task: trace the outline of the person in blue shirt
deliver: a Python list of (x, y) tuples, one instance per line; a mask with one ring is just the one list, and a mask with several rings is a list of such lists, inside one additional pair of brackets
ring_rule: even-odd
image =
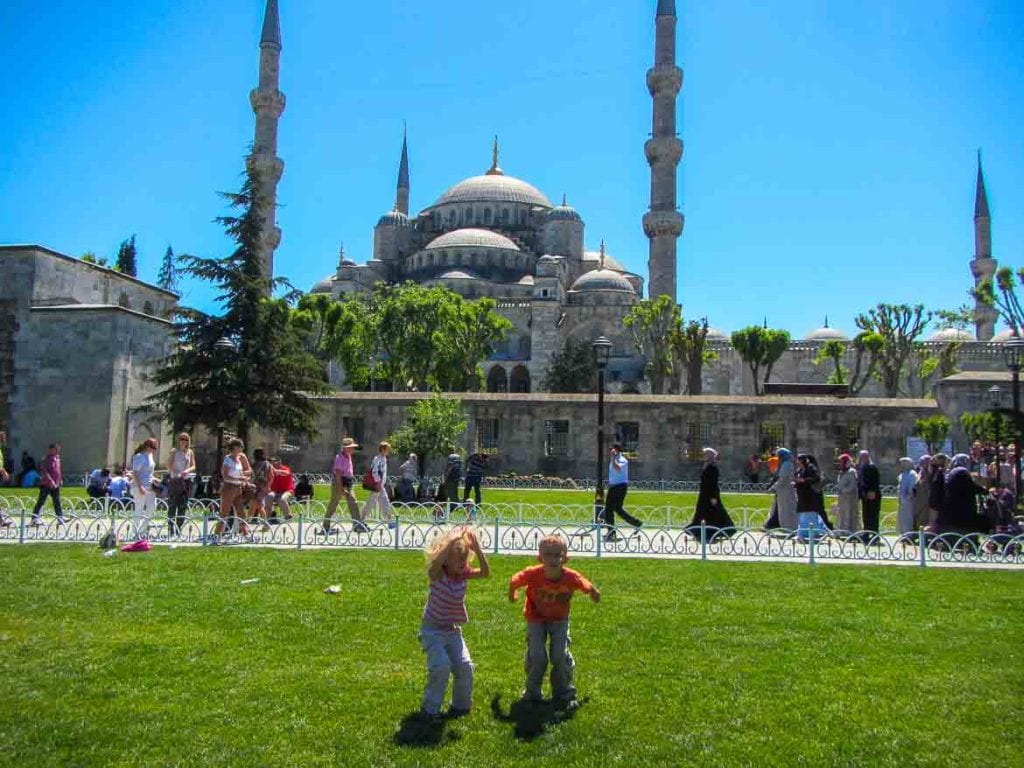
[(622, 444), (616, 441), (611, 447), (608, 469), (608, 484), (607, 493), (603, 516), (604, 522), (609, 530), (605, 537), (605, 541), (614, 541), (617, 537), (615, 527), (615, 516), (617, 512), (628, 523), (637, 528), (641, 527), (642, 521), (629, 514), (623, 507), (628, 488), (628, 460), (622, 452)]
[(124, 471), (119, 467), (115, 469), (108, 488), (111, 498), (119, 500), (125, 499), (128, 495), (130, 487), (130, 483), (124, 475)]

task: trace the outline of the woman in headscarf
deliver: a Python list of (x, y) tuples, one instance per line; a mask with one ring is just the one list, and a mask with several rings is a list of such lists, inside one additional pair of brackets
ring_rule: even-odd
[(852, 457), (847, 453), (839, 455), (839, 472), (837, 478), (838, 512), (837, 529), (848, 535), (858, 532), (861, 527), (859, 521), (859, 496), (857, 472), (853, 465)]
[(797, 495), (793, 484), (795, 471), (792, 452), (785, 448), (778, 448), (777, 453), (779, 460), (779, 467), (776, 480), (773, 487), (775, 495), (780, 527), (786, 530), (794, 531), (798, 527), (797, 508)]
[[(705, 447), (703, 450), (704, 462), (701, 473), (699, 490), (695, 513), (687, 531), (692, 535), (699, 535), (702, 521), (711, 532), (711, 537), (718, 535), (731, 536), (735, 531), (735, 525), (725, 508), (721, 498), (719, 484), (718, 453), (714, 448)], [(719, 530), (725, 533), (719, 534)]]
[(914, 527), (918, 530), (927, 526), (930, 522), (929, 509), (929, 476), (932, 457), (926, 453), (918, 459), (917, 469), (918, 479), (914, 499)]
[(898, 478), (898, 494), (897, 533), (901, 536), (913, 532), (915, 528), (915, 499), (919, 477), (913, 469), (913, 461), (908, 457), (901, 457), (899, 461), (900, 471)]
[(939, 532), (954, 531), (960, 533), (989, 532), (991, 525), (989, 519), (977, 513), (977, 495), (985, 490), (976, 485), (970, 471), (970, 457), (966, 454), (958, 454), (953, 457), (951, 469), (946, 477), (945, 490), (945, 505), (938, 518)]
[(824, 502), (821, 472), (813, 456), (803, 453), (797, 455), (793, 482), (797, 498), (797, 504), (796, 508), (801, 539), (805, 537), (809, 531), (821, 531), (825, 528), (824, 515)]

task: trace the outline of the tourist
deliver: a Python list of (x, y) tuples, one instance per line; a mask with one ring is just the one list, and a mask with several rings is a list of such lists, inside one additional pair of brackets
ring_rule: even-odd
[(730, 537), (735, 531), (735, 525), (722, 502), (719, 483), (718, 453), (714, 448), (706, 447), (702, 449), (704, 463), (701, 471), (698, 496), (694, 516), (686, 531), (694, 536), (700, 536), (702, 522), (710, 534), (707, 540), (712, 540), (720, 534)]
[(929, 518), (929, 530), (937, 530), (939, 518), (945, 508), (946, 486), (946, 473), (945, 468), (949, 457), (940, 453), (932, 456), (929, 467), (928, 490)]
[(880, 543), (878, 538), (881, 503), (880, 472), (871, 459), (869, 451), (861, 450), (858, 456), (858, 485), (862, 508), (862, 518), (865, 542), (875, 544)]
[(914, 529), (919, 530), (929, 525), (929, 476), (932, 457), (926, 453), (919, 458), (916, 467), (918, 479), (914, 495)]
[(778, 526), (784, 530), (789, 531), (797, 530), (798, 525), (796, 491), (793, 484), (795, 471), (792, 453), (783, 446), (775, 450), (778, 461), (778, 468), (772, 488), (775, 494), (776, 507), (778, 514)]
[(109, 468), (104, 467), (92, 470), (89, 475), (86, 487), (86, 492), (89, 497), (95, 499), (105, 498), (109, 493), (109, 486), (111, 473)]
[(295, 500), (299, 502), (307, 502), (314, 498), (315, 489), (311, 482), (308, 473), (300, 475), (294, 491)]
[[(419, 639), (427, 661), (427, 679), (422, 702), (422, 713), (432, 719), (439, 719), (450, 676), (453, 681), (449, 717), (469, 715), (472, 705), (474, 666), (460, 627), (468, 621), (465, 600), (468, 579), (487, 578), (491, 572), (486, 557), (475, 534), (467, 528), (460, 526), (446, 534), (435, 537), (427, 547), (427, 567), (429, 590), (419, 634)], [(474, 554), (479, 562), (479, 567), (470, 567), (469, 562)]]
[(126, 478), (124, 469), (120, 466), (115, 466), (109, 486), (109, 493), (111, 498), (118, 501), (123, 501), (130, 493), (130, 481)]
[(351, 437), (344, 437), (341, 443), (341, 450), (335, 457), (332, 467), (332, 477), (331, 496), (322, 526), (322, 535), (329, 535), (332, 529), (331, 522), (333, 516), (341, 499), (345, 499), (353, 524), (353, 530), (364, 532), (368, 530), (360, 517), (360, 510), (353, 492), (354, 480), (354, 468), (352, 454), (360, 447)]
[(977, 496), (987, 491), (977, 485), (970, 471), (970, 456), (961, 453), (953, 457), (950, 470), (946, 476), (945, 489), (945, 504), (938, 516), (938, 525), (939, 533), (953, 532), (962, 534), (975, 533), (988, 533), (991, 528), (991, 522), (987, 517), (978, 514)]
[[(21, 467), (21, 471), (18, 475), (17, 480), (17, 484), (21, 487), (34, 487), (38, 482), (38, 468), (35, 459), (29, 454), (27, 450), (23, 450), (20, 463)], [(25, 476), (30, 472), (35, 473), (36, 481), (28, 484), (25, 483)]]
[(147, 438), (137, 448), (132, 459), (131, 491), (134, 502), (133, 523), (135, 541), (148, 540), (150, 521), (155, 514), (157, 493), (153, 486), (153, 477), (155, 466), (154, 454), (158, 445), (155, 438)]
[(167, 465), (169, 470), (167, 511), (169, 533), (173, 535), (179, 534), (186, 521), (189, 500), (196, 470), (196, 465), (190, 437), (187, 433), (182, 432), (177, 437), (177, 443), (169, 455)]
[(605, 536), (605, 541), (614, 541), (617, 537), (615, 525), (615, 517), (616, 513), (620, 514), (625, 521), (638, 529), (642, 526), (642, 522), (627, 512), (623, 505), (628, 489), (628, 459), (622, 452), (622, 443), (614, 442), (611, 447), (608, 468), (608, 485), (603, 514), (603, 520), (608, 530)]
[(236, 530), (240, 527), (242, 535), (249, 535), (249, 528), (244, 514), (246, 490), (247, 486), (251, 486), (252, 471), (247, 456), (243, 453), (244, 445), (243, 441), (233, 437), (228, 444), (229, 453), (225, 456), (221, 464), (220, 517), (214, 534), (219, 535), (225, 532), (225, 523), (230, 524), (230, 531)]
[(395, 528), (395, 524), (392, 518), (389, 498), (388, 498), (386, 486), (388, 474), (388, 458), (391, 448), (388, 442), (384, 441), (379, 444), (378, 454), (371, 461), (370, 474), (374, 481), (375, 490), (371, 491), (364, 503), (361, 514), (361, 519), (365, 522), (374, 507), (378, 508), (379, 518), (387, 522), (388, 528)]
[(919, 477), (913, 468), (913, 461), (908, 457), (900, 457), (899, 462), (900, 471), (897, 481), (898, 500), (897, 519), (897, 533), (901, 536), (911, 533), (915, 530), (915, 499)]
[(467, 460), (465, 477), (463, 503), (469, 500), (471, 488), (474, 494), (474, 500), (476, 505), (481, 504), (481, 487), (484, 474), (488, 465), (489, 457), (478, 450), (469, 456)]
[(813, 537), (829, 529), (824, 508), (823, 483), (821, 472), (814, 457), (805, 453), (797, 454), (793, 483), (797, 498), (796, 507), (798, 530), (800, 538)]
[(38, 476), (39, 490), (39, 495), (32, 514), (31, 525), (42, 525), (41, 511), (43, 504), (47, 497), (51, 498), (57, 518), (57, 523), (61, 525), (65, 524), (61, 503), (60, 490), (62, 483), (62, 477), (60, 453), (61, 447), (60, 443), (51, 443), (48, 448), (48, 453), (39, 466)]
[(417, 500), (416, 484), (419, 478), (419, 472), (418, 459), (416, 453), (410, 453), (406, 461), (401, 464), (399, 468), (399, 480), (396, 485), (394, 497), (395, 501), (403, 503), (411, 503)]
[(267, 514), (266, 503), (271, 490), (271, 485), (274, 474), (273, 464), (268, 460), (265, 449), (259, 448), (254, 450), (254, 458), (252, 466), (252, 479), (255, 489), (249, 516), (253, 518), (258, 518), (262, 520), (261, 525), (264, 529), (270, 528), (265, 518)]
[(509, 586), (509, 600), (516, 603), (519, 589), (525, 588), (524, 616), (527, 624), (526, 681), (521, 700), (536, 703), (542, 701), (542, 687), (549, 660), (552, 698), (559, 707), (570, 711), (577, 708), (577, 693), (574, 683), (574, 659), (569, 650), (569, 618), (571, 597), (576, 590), (589, 595), (594, 604), (600, 602), (600, 592), (590, 581), (574, 570), (564, 567), (568, 557), (568, 548), (565, 540), (559, 535), (548, 535), (539, 542), (538, 559), (541, 564), (525, 568), (512, 576)]
[(447, 508), (450, 514), (452, 504), (457, 503), (459, 498), (459, 486), (462, 479), (463, 465), (461, 457), (454, 446), (449, 446), (449, 451), (442, 477), (443, 497), (448, 502)]
[(271, 461), (274, 471), (266, 504), (267, 515), (271, 524), (276, 524), (282, 522), (274, 514), (275, 508), (280, 507), (284, 514), (284, 520), (291, 520), (290, 504), (295, 495), (295, 479), (291, 468), (283, 463), (279, 457), (272, 457)]
[(745, 474), (749, 482), (756, 485), (760, 482), (761, 458), (757, 453), (752, 453), (748, 459), (745, 468)]
[(844, 453), (839, 456), (839, 470), (836, 481), (837, 489), (837, 530), (848, 536), (858, 532), (862, 529), (859, 522), (859, 492), (857, 475), (852, 458), (849, 453)]

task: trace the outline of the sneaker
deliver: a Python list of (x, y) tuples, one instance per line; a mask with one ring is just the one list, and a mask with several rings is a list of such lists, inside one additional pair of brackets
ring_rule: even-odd
[(580, 708), (580, 701), (574, 696), (570, 697), (558, 699), (558, 708), (566, 712), (573, 712)]
[(443, 722), (443, 716), (440, 712), (434, 713), (427, 712), (424, 708), (419, 711), (421, 719), (430, 724), (438, 724)]
[(335, 530), (332, 526), (328, 524), (323, 526), (322, 529), (317, 532), (317, 536), (328, 536)]
[(57, 519), (56, 517), (56, 522), (59, 526), (63, 526), (67, 525), (67, 522), (64, 517), (58, 517)]
[(449, 707), (446, 714), (447, 718), (452, 719), (456, 719), (468, 716), (472, 710), (455, 707)]
[(612, 542), (617, 540), (617, 534), (615, 531), (611, 531), (604, 536), (604, 541), (608, 542)]
[(370, 531), (369, 527), (365, 523), (360, 521), (356, 521), (353, 525), (353, 531), (357, 533), (369, 533)]
[(44, 526), (43, 518), (35, 517), (30, 520), (29, 525), (35, 527)]

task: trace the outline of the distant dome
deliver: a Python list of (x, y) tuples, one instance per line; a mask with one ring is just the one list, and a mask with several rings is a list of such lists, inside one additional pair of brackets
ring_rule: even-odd
[(1014, 338), (1014, 334), (1012, 329), (1005, 329), (992, 337), (991, 342), (1000, 343), (1004, 343), (1009, 341)]
[(408, 216), (396, 210), (393, 210), (380, 217), (377, 226), (385, 226), (410, 227), (410, 222)]
[(436, 279), (459, 280), (481, 280), (482, 278), (475, 273), (468, 270), (452, 269), (440, 274)]
[(808, 333), (805, 340), (810, 341), (849, 340), (849, 337), (839, 329), (823, 326)]
[[(606, 268), (622, 272), (626, 271), (624, 267), (615, 259), (605, 252), (604, 257), (604, 264)], [(583, 251), (583, 262), (595, 262), (600, 263), (601, 259), (601, 251)]]
[(729, 337), (724, 332), (717, 328), (709, 327), (707, 333), (706, 340), (711, 341), (728, 341)]
[(528, 183), (517, 178), (498, 173), (472, 177), (458, 183), (446, 191), (431, 207), (436, 207), (453, 203), (478, 202), (505, 202), (526, 204), (548, 208), (552, 207), (550, 201), (537, 189)]
[(598, 269), (583, 274), (574, 282), (570, 290), (575, 291), (606, 291), (627, 292), (631, 294), (635, 294), (633, 287), (627, 279), (618, 272), (608, 269)]
[(547, 222), (558, 221), (570, 221), (582, 223), (582, 218), (576, 210), (563, 202), (563, 204), (553, 208), (547, 213), (546, 218)]
[(335, 274), (331, 273), (313, 286), (311, 293), (332, 293), (332, 283), (335, 278)]
[(426, 246), (424, 250), (436, 250), (448, 248), (468, 247), (479, 248), (492, 248), (519, 251), (519, 247), (511, 240), (497, 233), (487, 230), (471, 228), (465, 228), (452, 231), (444, 234), (433, 240)]
[(521, 285), (530, 286), (534, 285), (534, 279), (533, 275), (527, 274), (518, 280), (518, 284)]
[(974, 341), (975, 339), (973, 335), (967, 331), (954, 328), (948, 328), (937, 331), (929, 339), (929, 341), (936, 342), (949, 342)]

